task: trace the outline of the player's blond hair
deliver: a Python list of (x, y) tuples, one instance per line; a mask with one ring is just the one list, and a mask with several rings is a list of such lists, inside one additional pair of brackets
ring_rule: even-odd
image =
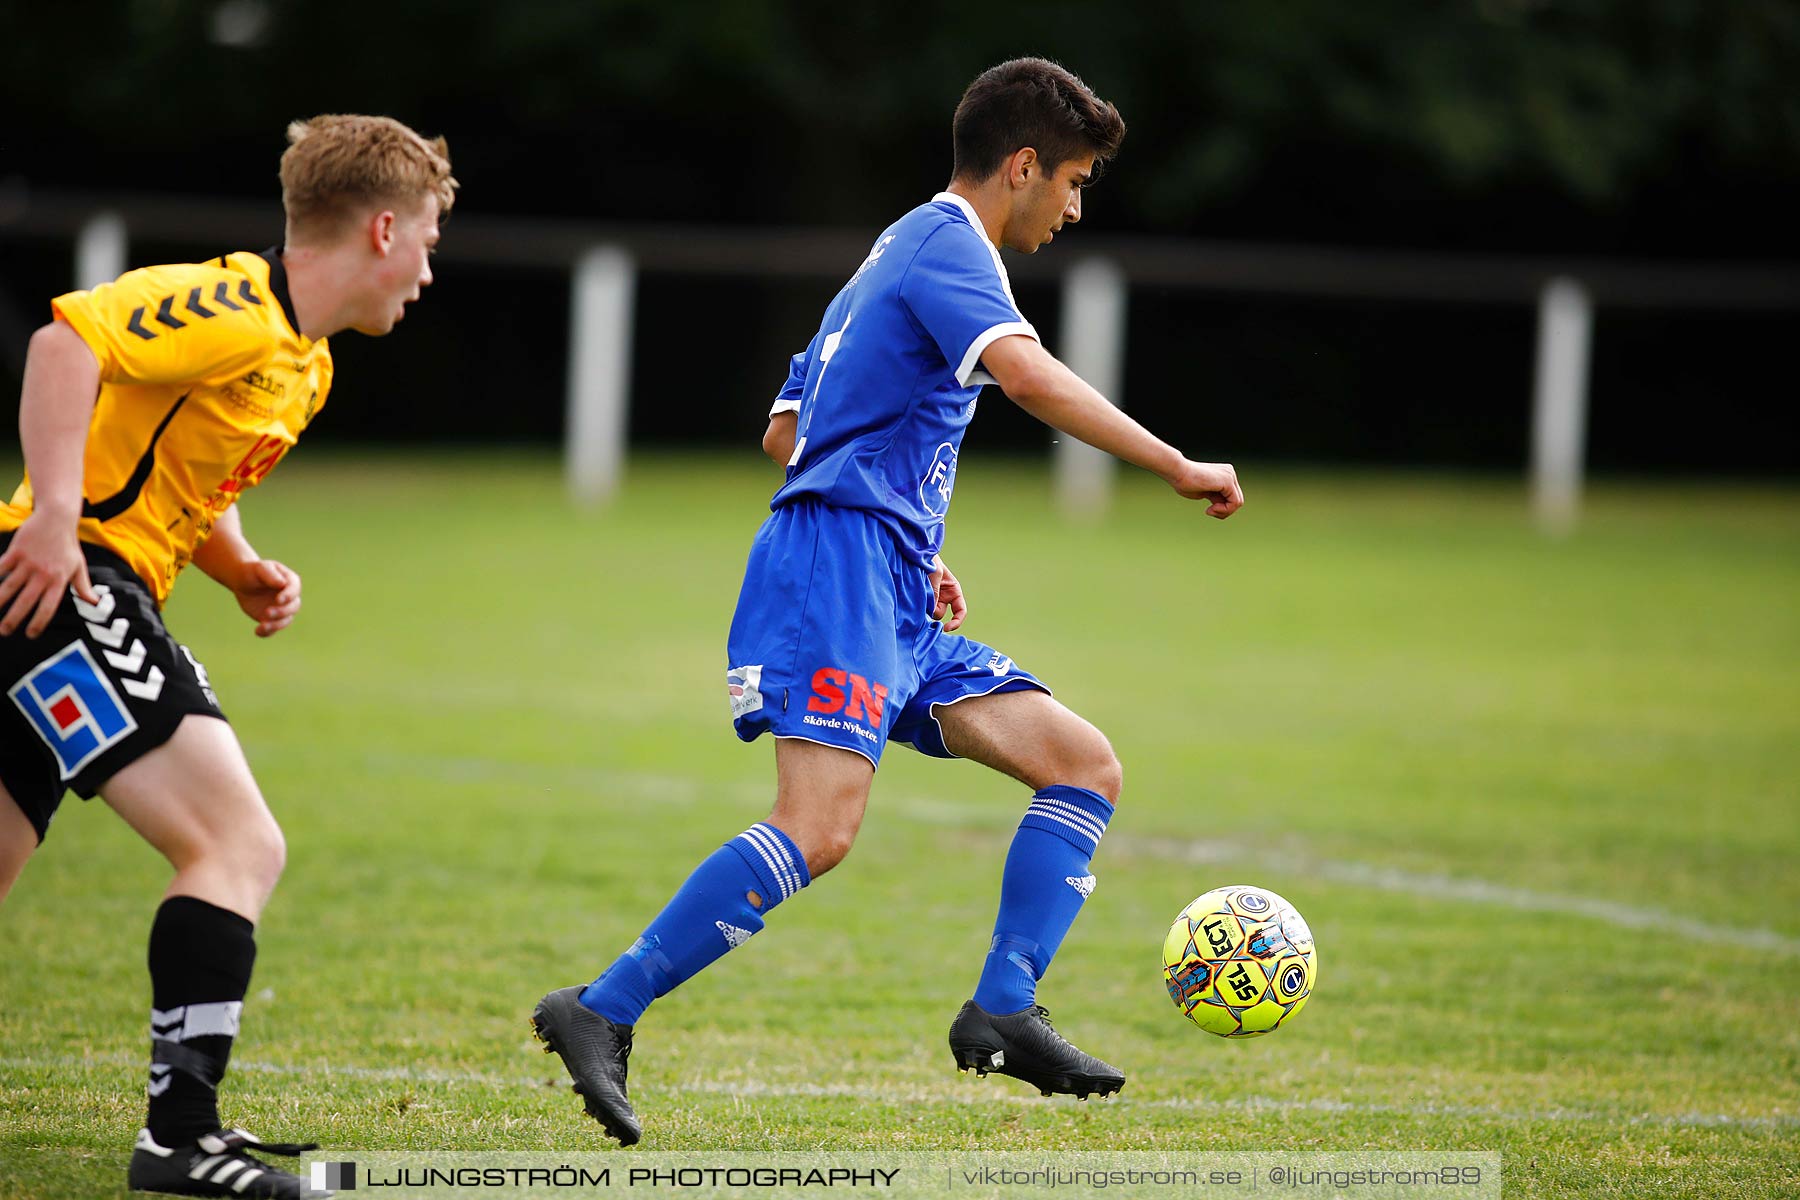
[(290, 123), (287, 130), (289, 146), (280, 160), (280, 177), (291, 242), (334, 238), (358, 215), (375, 205), (411, 208), (433, 194), (439, 202), (440, 219), (451, 211), (458, 182), (452, 175), (445, 138), (426, 139), (402, 123), (386, 116), (328, 114)]

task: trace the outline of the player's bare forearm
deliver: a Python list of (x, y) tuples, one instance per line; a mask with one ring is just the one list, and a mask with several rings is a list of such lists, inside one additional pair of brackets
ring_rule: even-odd
[(772, 415), (762, 440), (762, 448), (776, 465), (785, 467), (792, 459), (797, 433), (797, 412), (783, 411)]
[(215, 519), (210, 533), (196, 548), (193, 555), (193, 563), (222, 586), (232, 589), (247, 565), (257, 562), (260, 558), (243, 533), (241, 516), (234, 505)]
[(1014, 336), (998, 339), (983, 356), (983, 363), (1012, 401), (1038, 419), (1075, 438), (1167, 479), (1173, 474), (1184, 457), (1114, 405), (1030, 337)]
[(301, 576), (283, 563), (261, 557), (246, 539), (238, 509), (234, 506), (219, 516), (207, 538), (196, 548), (193, 559), (196, 566), (234, 594), (242, 611), (257, 622), (256, 635), (266, 638), (290, 625), (301, 607)]
[(84, 453), (99, 386), (99, 366), (92, 351), (70, 325), (57, 320), (39, 329), (30, 340), (20, 404), (20, 438), (34, 497), (34, 512), (73, 526), (81, 511)]
[(1210, 500), (1208, 514), (1223, 519), (1243, 505), (1243, 495), (1231, 464), (1195, 462), (1153, 434), (1113, 404), (1030, 337), (1015, 335), (997, 339), (982, 356), (982, 362), (1011, 400), (1037, 418), (1068, 435), (1159, 476), (1184, 498)]
[(84, 450), (99, 386), (99, 365), (89, 348), (68, 324), (55, 322), (37, 331), (30, 340), (20, 407), (20, 439), (34, 493), (34, 508), (0, 553), (0, 637), (22, 630), (31, 639), (43, 633), (70, 587), (85, 601), (96, 602), (77, 533), (82, 507)]

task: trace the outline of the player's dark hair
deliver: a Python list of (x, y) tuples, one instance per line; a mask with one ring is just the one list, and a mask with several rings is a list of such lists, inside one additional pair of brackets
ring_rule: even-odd
[(959, 102), (953, 120), (953, 178), (977, 183), (990, 177), (1020, 148), (1034, 148), (1047, 171), (1054, 172), (1063, 162), (1088, 153), (1103, 163), (1116, 155), (1125, 133), (1125, 123), (1114, 105), (1100, 99), (1081, 79), (1057, 63), (1042, 58), (1028, 57), (1004, 62), (985, 71), (972, 82)]

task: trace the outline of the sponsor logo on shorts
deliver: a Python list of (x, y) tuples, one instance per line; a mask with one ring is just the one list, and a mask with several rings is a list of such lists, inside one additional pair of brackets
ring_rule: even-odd
[(813, 695), (808, 699), (807, 712), (821, 714), (842, 714), (847, 720), (858, 721), (865, 720), (876, 729), (880, 727), (884, 716), (885, 702), (890, 689), (884, 684), (871, 682), (864, 676), (837, 668), (825, 667), (814, 672), (811, 683)]
[(763, 706), (764, 701), (760, 688), (760, 679), (763, 667), (759, 664), (729, 668), (727, 675), (727, 684), (732, 716), (734, 720), (760, 710)]
[(864, 740), (872, 743), (879, 742), (879, 736), (874, 731), (859, 723), (836, 717), (820, 717), (809, 713), (802, 718), (804, 724), (813, 727), (823, 729), (847, 731)]
[(57, 758), (62, 780), (71, 778), (105, 751), (137, 730), (136, 720), (122, 702), (84, 642), (76, 641), (29, 672), (7, 693)]
[(989, 670), (997, 677), (1005, 675), (1013, 669), (1013, 662), (1010, 658), (997, 653), (990, 658), (985, 668)]

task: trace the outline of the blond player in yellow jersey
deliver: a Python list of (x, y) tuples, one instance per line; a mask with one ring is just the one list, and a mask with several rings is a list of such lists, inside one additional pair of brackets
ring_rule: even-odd
[(301, 608), (301, 576), (248, 542), (234, 504), (274, 468), (325, 403), (333, 375), (327, 337), (346, 329), (384, 336), (432, 280), (429, 258), (455, 194), (446, 146), (383, 116), (324, 116), (291, 125), (280, 169), (287, 228), (283, 248), (223, 255), (207, 263), (150, 267), (52, 302), (53, 320), (31, 337), (19, 417), (27, 479), (0, 509), (0, 773), (0, 899), (44, 837), (65, 790), (99, 796), (171, 863), (175, 873), (149, 931), (152, 1002), (148, 1116), (127, 1171), (131, 1188), (191, 1195), (300, 1196), (302, 1180), (250, 1155), (251, 1149), (291, 1154), (311, 1146), (265, 1143), (222, 1124), (215, 1105), (255, 958), (254, 925), (284, 865), (285, 844), (198, 661), (166, 632), (159, 612), (181, 570), (190, 562), (231, 591), (264, 638), (290, 625)]

